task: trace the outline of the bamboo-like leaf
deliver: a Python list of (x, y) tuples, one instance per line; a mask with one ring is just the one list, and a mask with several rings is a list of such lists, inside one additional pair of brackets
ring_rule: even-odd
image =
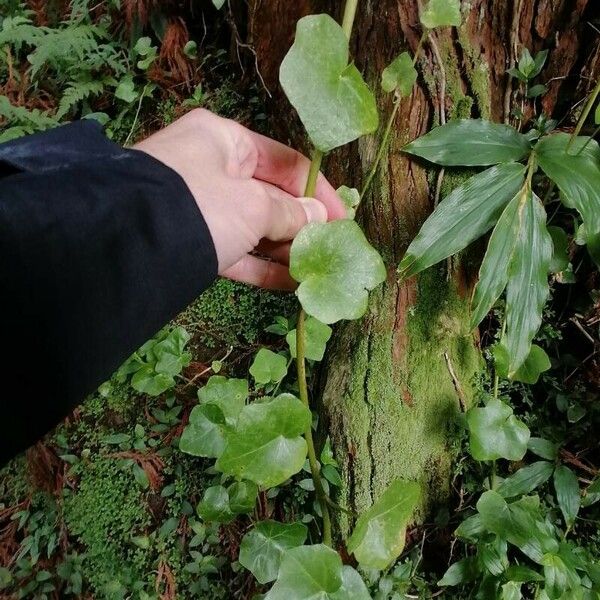
[(526, 200), (523, 204), (520, 229), (509, 271), (506, 301), (506, 335), (505, 344), (510, 356), (508, 374), (511, 378), (527, 358), (530, 352), (532, 339), (537, 332), (541, 323), (543, 308), (549, 293), (548, 278), (549, 267), (553, 251), (552, 240), (546, 229), (546, 213), (538, 197), (529, 190)]
[(579, 485), (577, 477), (571, 469), (561, 464), (555, 471), (554, 476), (554, 483), (557, 499), (566, 524), (569, 528), (573, 526), (581, 505), (581, 498)]
[(529, 153), (531, 148), (529, 139), (511, 126), (478, 119), (453, 120), (442, 126), (437, 127), (428, 133), (405, 146), (403, 150), (408, 153), (415, 155), (442, 166), (486, 166), (524, 159)]
[(514, 162), (496, 166), (474, 176), (457, 188), (443, 200), (426, 221), (406, 252), (399, 268), (402, 277), (409, 277), (462, 250), (472, 242), (484, 234), (492, 227), (507, 204), (515, 195), (521, 187), (524, 178), (525, 166)]

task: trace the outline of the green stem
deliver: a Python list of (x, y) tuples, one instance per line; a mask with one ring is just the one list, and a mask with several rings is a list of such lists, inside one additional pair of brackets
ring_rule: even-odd
[[(332, 546), (332, 536), (331, 521), (327, 499), (327, 495), (324, 489), (320, 474), (320, 466), (316, 455), (312, 432), (312, 425), (310, 422), (305, 431), (305, 437), (308, 449), (308, 458), (315, 489), (317, 500), (321, 509), (323, 524), (323, 542), (325, 545)], [(303, 308), (299, 312), (296, 330), (296, 361), (299, 391), (300, 398), (306, 407), (310, 410), (306, 372), (305, 357), (305, 314)]]
[(304, 197), (314, 197), (319, 173), (324, 154), (321, 150), (315, 149), (313, 153), (312, 160), (310, 165), (308, 177), (304, 193)]
[(600, 124), (594, 131), (591, 136), (587, 139), (585, 143), (582, 147), (578, 152), (577, 155), (581, 154), (589, 144), (596, 136), (600, 131)]
[(352, 31), (356, 13), (358, 5), (358, 0), (346, 0), (342, 24), (342, 28), (349, 41)]
[(579, 119), (568, 143), (565, 152), (568, 152), (572, 145), (575, 139), (579, 134), (596, 101), (600, 93), (600, 78), (595, 87), (589, 97), (585, 105), (582, 113)]

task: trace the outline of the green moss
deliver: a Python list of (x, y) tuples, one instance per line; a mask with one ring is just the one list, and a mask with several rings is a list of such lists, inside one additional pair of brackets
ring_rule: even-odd
[(465, 25), (458, 29), (458, 40), (463, 52), (466, 73), (469, 81), (472, 94), (476, 102), (479, 114), (483, 119), (489, 119), (491, 115), (490, 76), (488, 64), (483, 58), (479, 50), (474, 47), (470, 41), (470, 37)]

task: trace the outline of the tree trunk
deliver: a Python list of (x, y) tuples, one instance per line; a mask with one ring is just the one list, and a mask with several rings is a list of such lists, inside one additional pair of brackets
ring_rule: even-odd
[[(338, 501), (359, 515), (395, 477), (419, 480), (426, 491), (421, 516), (449, 494), (457, 414), (471, 402), (482, 363), (475, 338), (468, 329), (468, 302), (478, 267), (472, 253), (429, 270), (421, 276), (399, 284), (395, 270), (407, 246), (438, 199), (471, 173), (455, 171), (440, 173), (412, 161), (400, 152), (403, 145), (444, 120), (462, 117), (480, 117), (515, 123), (509, 112), (514, 108), (516, 85), (505, 73), (526, 46), (534, 53), (544, 48), (551, 51), (540, 81), (549, 83), (549, 91), (535, 109), (564, 116), (575, 102), (583, 98), (600, 70), (600, 49), (595, 31), (588, 23), (598, 17), (600, 9), (593, 0), (463, 0), (464, 23), (460, 28), (437, 31), (426, 45), (418, 65), (419, 79), (413, 94), (401, 102), (385, 159), (359, 211), (358, 217), (372, 243), (381, 251), (388, 267), (388, 281), (371, 295), (369, 312), (361, 321), (339, 324), (322, 370), (321, 401), (335, 453), (342, 468), (344, 484)], [(418, 0), (362, 0), (359, 9), (350, 48), (356, 64), (376, 92), (382, 117), (379, 133), (332, 153), (323, 170), (334, 184), (360, 187), (374, 158), (392, 103), (391, 95), (380, 92), (379, 77), (384, 67), (403, 50), (414, 52), (421, 34), (418, 18)], [(249, 0), (249, 40), (256, 52), (258, 69), (273, 97), (271, 108), (277, 132), (283, 140), (302, 148), (299, 124), (276, 82), (279, 64), (292, 42), (296, 20), (307, 14), (323, 11), (340, 18), (343, 2), (316, 0)], [(518, 106), (529, 116), (535, 110), (532, 101)], [(340, 525), (345, 536), (350, 525), (342, 515)]]

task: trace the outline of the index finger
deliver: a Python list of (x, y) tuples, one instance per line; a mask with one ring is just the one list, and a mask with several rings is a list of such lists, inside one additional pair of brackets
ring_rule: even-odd
[[(273, 184), (296, 197), (303, 197), (311, 161), (299, 152), (279, 142), (255, 132), (249, 131), (258, 153), (257, 167), (254, 174), (254, 178)], [(332, 186), (323, 175), (319, 173), (314, 197), (322, 202), (327, 208), (329, 220), (345, 218), (346, 214), (345, 207)]]

